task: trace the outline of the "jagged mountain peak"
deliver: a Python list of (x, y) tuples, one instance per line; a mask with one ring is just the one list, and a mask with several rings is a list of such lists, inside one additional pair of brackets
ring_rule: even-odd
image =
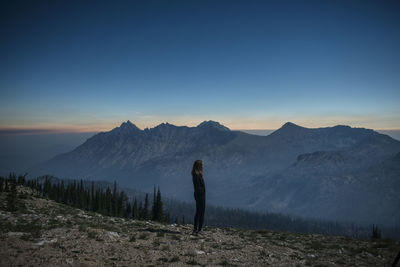
[(213, 128), (225, 131), (230, 131), (230, 129), (223, 125), (218, 122), (210, 120), (208, 121), (204, 121), (197, 126), (199, 128)]
[(165, 122), (166, 123), (161, 123), (158, 125), (152, 128), (148, 129), (146, 129), (146, 132), (151, 133), (160, 134), (169, 133), (173, 133), (177, 134), (178, 133), (182, 133), (183, 130), (189, 127), (185, 126), (179, 126)]
[(129, 129), (140, 130), (136, 125), (131, 122), (129, 121), (131, 120), (127, 120), (127, 121), (122, 123), (118, 128), (123, 129)]
[(167, 122), (163, 123), (165, 122), (161, 123), (153, 128), (151, 129), (162, 128), (173, 128), (178, 127), (178, 126), (171, 124)]

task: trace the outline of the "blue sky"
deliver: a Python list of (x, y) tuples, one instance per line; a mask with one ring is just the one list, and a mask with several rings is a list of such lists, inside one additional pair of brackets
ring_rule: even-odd
[(216, 120), (233, 129), (276, 129), (288, 120), (306, 127), (319, 127), (340, 124), (378, 129), (400, 129), (400, 5), (398, 1), (108, 1), (1, 1), (0, 10), (0, 129), (58, 129), (62, 131), (90, 131), (107, 130), (128, 119), (144, 129), (165, 121), (180, 125), (195, 125), (204, 120)]

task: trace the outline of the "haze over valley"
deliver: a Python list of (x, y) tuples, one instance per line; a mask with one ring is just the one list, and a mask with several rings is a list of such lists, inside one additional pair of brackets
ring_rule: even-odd
[(165, 122), (153, 128), (141, 130), (128, 120), (112, 131), (97, 133), (69, 152), (60, 154), (51, 159), (28, 170), (29, 176), (49, 174), (62, 178), (79, 178), (99, 180), (116, 181), (122, 185), (144, 191), (151, 191), (154, 184), (159, 185), (167, 196), (185, 201), (193, 201), (190, 168), (194, 160), (199, 158), (204, 160), (208, 203), (216, 205), (242, 208), (265, 212), (270, 211), (316, 218), (343, 221), (353, 221), (365, 223), (380, 223), (392, 226), (398, 222), (399, 198), (400, 186), (398, 178), (400, 174), (400, 142), (388, 136), (369, 129), (340, 126), (321, 128), (305, 128), (292, 123), (287, 123), (266, 137), (231, 130), (215, 121), (206, 121), (195, 127), (177, 126)]

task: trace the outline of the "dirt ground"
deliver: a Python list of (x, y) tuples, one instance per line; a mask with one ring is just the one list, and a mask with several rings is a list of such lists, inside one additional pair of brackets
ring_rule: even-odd
[(19, 187), (18, 212), (6, 212), (6, 193), (0, 193), (0, 266), (185, 266), (190, 265), (213, 266), (369, 266), (390, 266), (400, 247), (400, 243), (390, 240), (357, 240), (344, 237), (289, 233), (264, 230), (245, 230), (233, 228), (224, 228), (206, 227), (203, 235), (195, 236), (191, 235), (192, 225), (168, 225), (145, 221), (129, 220), (121, 218), (114, 218), (80, 210), (45, 199), (34, 197), (28, 189)]

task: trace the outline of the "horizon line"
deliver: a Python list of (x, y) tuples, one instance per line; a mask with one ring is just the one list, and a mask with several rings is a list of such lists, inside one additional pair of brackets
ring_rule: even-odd
[[(91, 133), (108, 132), (115, 128), (120, 127), (122, 123), (117, 126), (111, 126), (106, 129), (105, 127), (98, 128), (96, 127), (91, 128), (87, 127), (46, 127), (42, 128), (38, 127), (0, 127), (0, 135), (24, 135), (47, 134), (68, 134)], [(360, 127), (343, 124), (337, 124), (333, 126), (307, 127), (296, 124), (301, 127), (313, 129), (334, 127), (339, 125), (348, 126), (352, 128), (360, 128), (371, 129), (377, 131), (400, 131), (400, 129), (392, 128), (375, 129), (373, 128)], [(228, 128), (233, 131), (274, 131), (280, 129), (285, 123), (280, 126), (281, 127), (275, 128)], [(164, 123), (160, 123), (152, 127), (139, 127), (135, 124), (140, 130), (149, 129), (153, 128)], [(167, 122), (163, 122), (176, 126), (198, 127), (198, 125), (194, 126), (182, 125), (177, 125)], [(130, 120), (128, 120), (123, 122), (124, 123)], [(226, 125), (220, 124), (226, 127)]]

